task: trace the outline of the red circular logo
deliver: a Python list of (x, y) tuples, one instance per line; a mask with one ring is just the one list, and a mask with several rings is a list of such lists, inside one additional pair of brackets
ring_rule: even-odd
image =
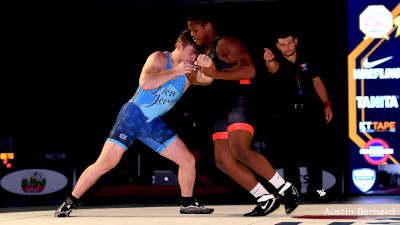
[(370, 140), (366, 143), (365, 148), (360, 151), (360, 152), (369, 163), (374, 165), (378, 165), (382, 164), (386, 162), (390, 155), (389, 152), (392, 151), (387, 143), (383, 140), (378, 138), (375, 138)]

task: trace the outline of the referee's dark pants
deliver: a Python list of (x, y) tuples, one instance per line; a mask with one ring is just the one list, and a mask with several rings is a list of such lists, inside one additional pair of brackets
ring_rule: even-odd
[[(317, 190), (322, 190), (322, 171), (325, 160), (329, 157), (329, 153), (324, 150), (322, 122), (323, 118), (318, 114), (307, 108), (303, 105), (291, 107), (285, 111), (278, 113), (274, 116), (274, 120), (272, 124), (272, 131), (269, 138), (270, 142), (274, 142), (272, 145), (272, 162), (276, 168), (283, 168), (284, 172), (284, 176), (286, 180), (291, 182), (298, 188), (299, 192), (304, 191), (304, 186), (308, 183), (306, 190), (307, 194), (302, 197), (312, 197), (317, 195)], [(300, 167), (307, 167), (307, 176), (300, 176)]]

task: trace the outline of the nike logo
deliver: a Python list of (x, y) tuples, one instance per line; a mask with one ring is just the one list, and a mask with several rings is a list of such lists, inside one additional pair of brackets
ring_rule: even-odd
[[(264, 211), (267, 207), (269, 202), (267, 201), (265, 205), (261, 205), (261, 207)], [(268, 210), (274, 205), (275, 201), (275, 199), (273, 199), (271, 204), (270, 205), (269, 209)]]
[(384, 58), (370, 62), (369, 62), (367, 57), (363, 63), (363, 67), (367, 69), (370, 68), (372, 68), (387, 61), (392, 59), (393, 57), (394, 56), (391, 56)]

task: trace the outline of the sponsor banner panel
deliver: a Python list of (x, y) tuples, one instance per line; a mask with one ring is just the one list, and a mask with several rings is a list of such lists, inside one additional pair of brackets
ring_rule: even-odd
[(351, 193), (358, 194), (400, 194), (400, 133), (398, 127), (400, 119), (400, 109), (399, 105), (400, 97), (400, 33), (399, 29), (400, 11), (400, 3), (396, 0), (350, 0), (348, 4), (348, 95), (349, 139), (350, 175), (349, 188)]

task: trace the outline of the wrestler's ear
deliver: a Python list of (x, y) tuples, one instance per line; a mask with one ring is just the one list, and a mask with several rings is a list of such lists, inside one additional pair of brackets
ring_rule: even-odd
[(176, 45), (176, 49), (180, 51), (183, 51), (184, 49), (184, 47), (182, 42), (178, 42)]
[(213, 29), (213, 25), (209, 22), (207, 22), (204, 26), (205, 29), (207, 30), (211, 30), (212, 27)]

